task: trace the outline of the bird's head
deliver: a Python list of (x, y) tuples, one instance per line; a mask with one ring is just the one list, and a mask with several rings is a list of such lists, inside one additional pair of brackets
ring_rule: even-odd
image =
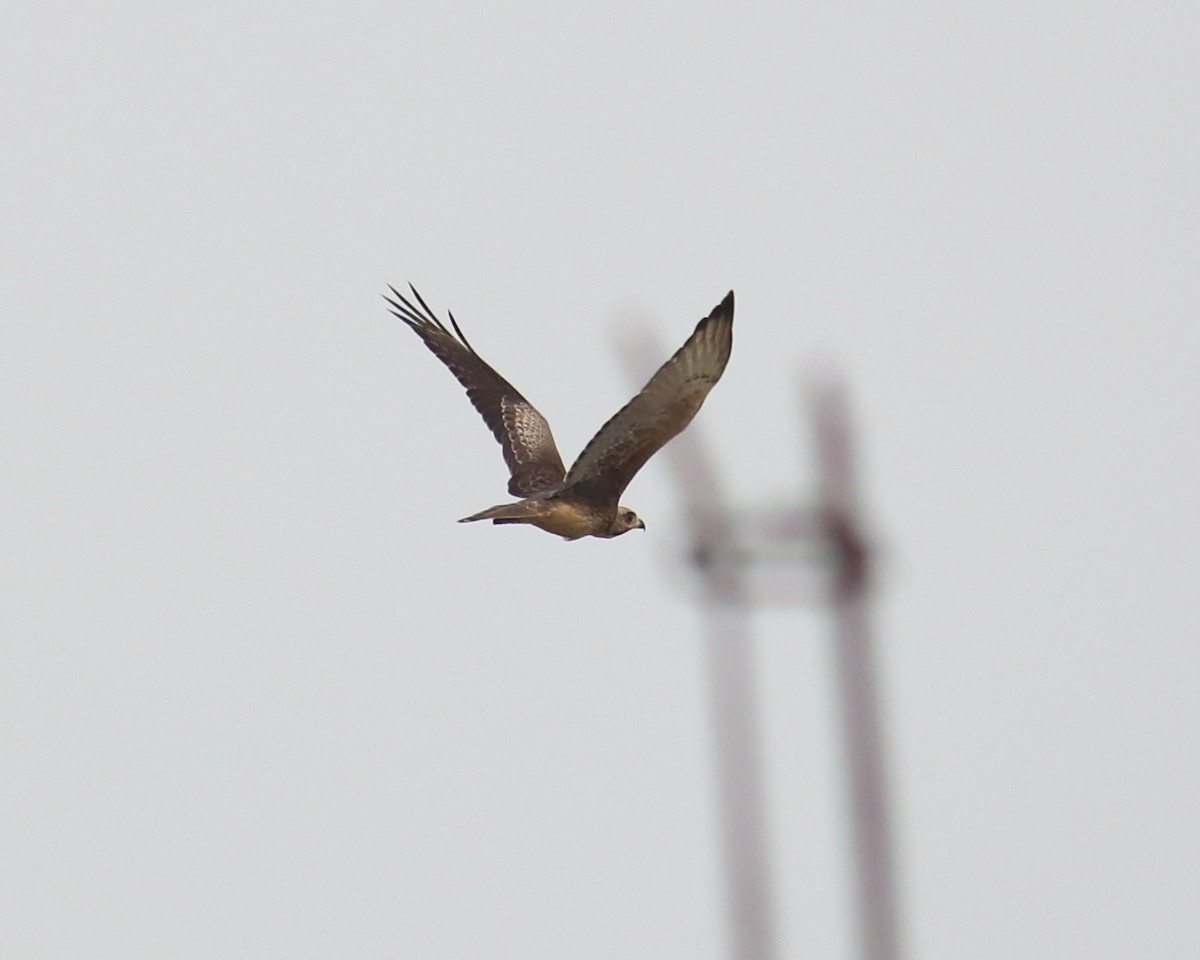
[(615, 537), (635, 528), (645, 530), (645, 523), (632, 510), (619, 505), (610, 528), (610, 536)]

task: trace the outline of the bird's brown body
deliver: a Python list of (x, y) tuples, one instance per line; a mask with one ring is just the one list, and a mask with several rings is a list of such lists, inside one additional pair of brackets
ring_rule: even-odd
[(395, 299), (386, 298), (394, 314), (408, 324), (455, 375), (501, 445), (510, 473), (509, 492), (523, 499), (489, 508), (459, 521), (491, 520), (495, 524), (527, 523), (571, 541), (585, 536), (611, 538), (645, 526), (633, 511), (618, 504), (619, 497), (632, 478), (655, 452), (688, 425), (723, 372), (731, 353), (734, 300), (732, 291), (698, 326), (682, 347), (659, 369), (643, 389), (598, 431), (569, 470), (565, 470), (547, 421), (517, 390), (476, 354), (450, 314), (452, 332), (435, 317), (415, 289), (411, 288), (419, 308), (392, 287)]
[(610, 510), (597, 509), (593, 504), (580, 503), (554, 495), (533, 497), (513, 503), (499, 505), (460, 520), (466, 522), (489, 519), (495, 524), (526, 523), (569, 540), (585, 537), (610, 538), (636, 528), (644, 529), (644, 523), (630, 511), (617, 507)]

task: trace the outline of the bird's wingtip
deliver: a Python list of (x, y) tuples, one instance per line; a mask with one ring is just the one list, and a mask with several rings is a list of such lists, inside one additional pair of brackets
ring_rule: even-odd
[(699, 329), (711, 321), (716, 321), (732, 319), (734, 311), (734, 292), (731, 290), (711, 312), (708, 316), (701, 320), (697, 327)]

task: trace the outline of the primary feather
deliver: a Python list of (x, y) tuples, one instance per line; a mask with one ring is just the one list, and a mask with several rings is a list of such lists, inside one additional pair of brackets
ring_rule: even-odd
[(509, 494), (523, 497), (556, 487), (563, 479), (565, 471), (548, 422), (529, 401), (475, 352), (449, 313), (453, 333), (436, 318), (414, 287), (410, 286), (419, 308), (389, 284), (393, 297), (384, 296), (393, 314), (405, 322), (449, 369), (466, 390), (468, 397), (499, 443), (510, 472)]
[(580, 454), (566, 475), (560, 492), (577, 491), (616, 502), (633, 477), (660, 448), (689, 424), (722, 374), (731, 354), (734, 295), (731, 290), (718, 307), (699, 323), (687, 341), (651, 378), (643, 389), (607, 422), (600, 429)]

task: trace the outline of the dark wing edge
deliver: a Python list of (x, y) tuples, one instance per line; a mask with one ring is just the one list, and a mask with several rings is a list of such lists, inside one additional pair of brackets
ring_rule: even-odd
[(430, 351), (441, 360), (465, 389), (470, 400), (500, 444), (510, 475), (508, 490), (513, 496), (525, 497), (556, 487), (563, 479), (565, 470), (547, 421), (516, 389), (474, 351), (450, 312), (449, 317), (453, 332), (437, 318), (414, 287), (409, 285), (416, 304), (389, 284), (392, 296), (383, 295), (392, 314), (407, 324), (421, 339)]
[(689, 338), (655, 373), (640, 392), (604, 424), (580, 454), (568, 472), (560, 491), (614, 507), (629, 482), (655, 453), (689, 424), (724, 371), (731, 354), (734, 307), (734, 294), (731, 290), (718, 306), (698, 324)]

